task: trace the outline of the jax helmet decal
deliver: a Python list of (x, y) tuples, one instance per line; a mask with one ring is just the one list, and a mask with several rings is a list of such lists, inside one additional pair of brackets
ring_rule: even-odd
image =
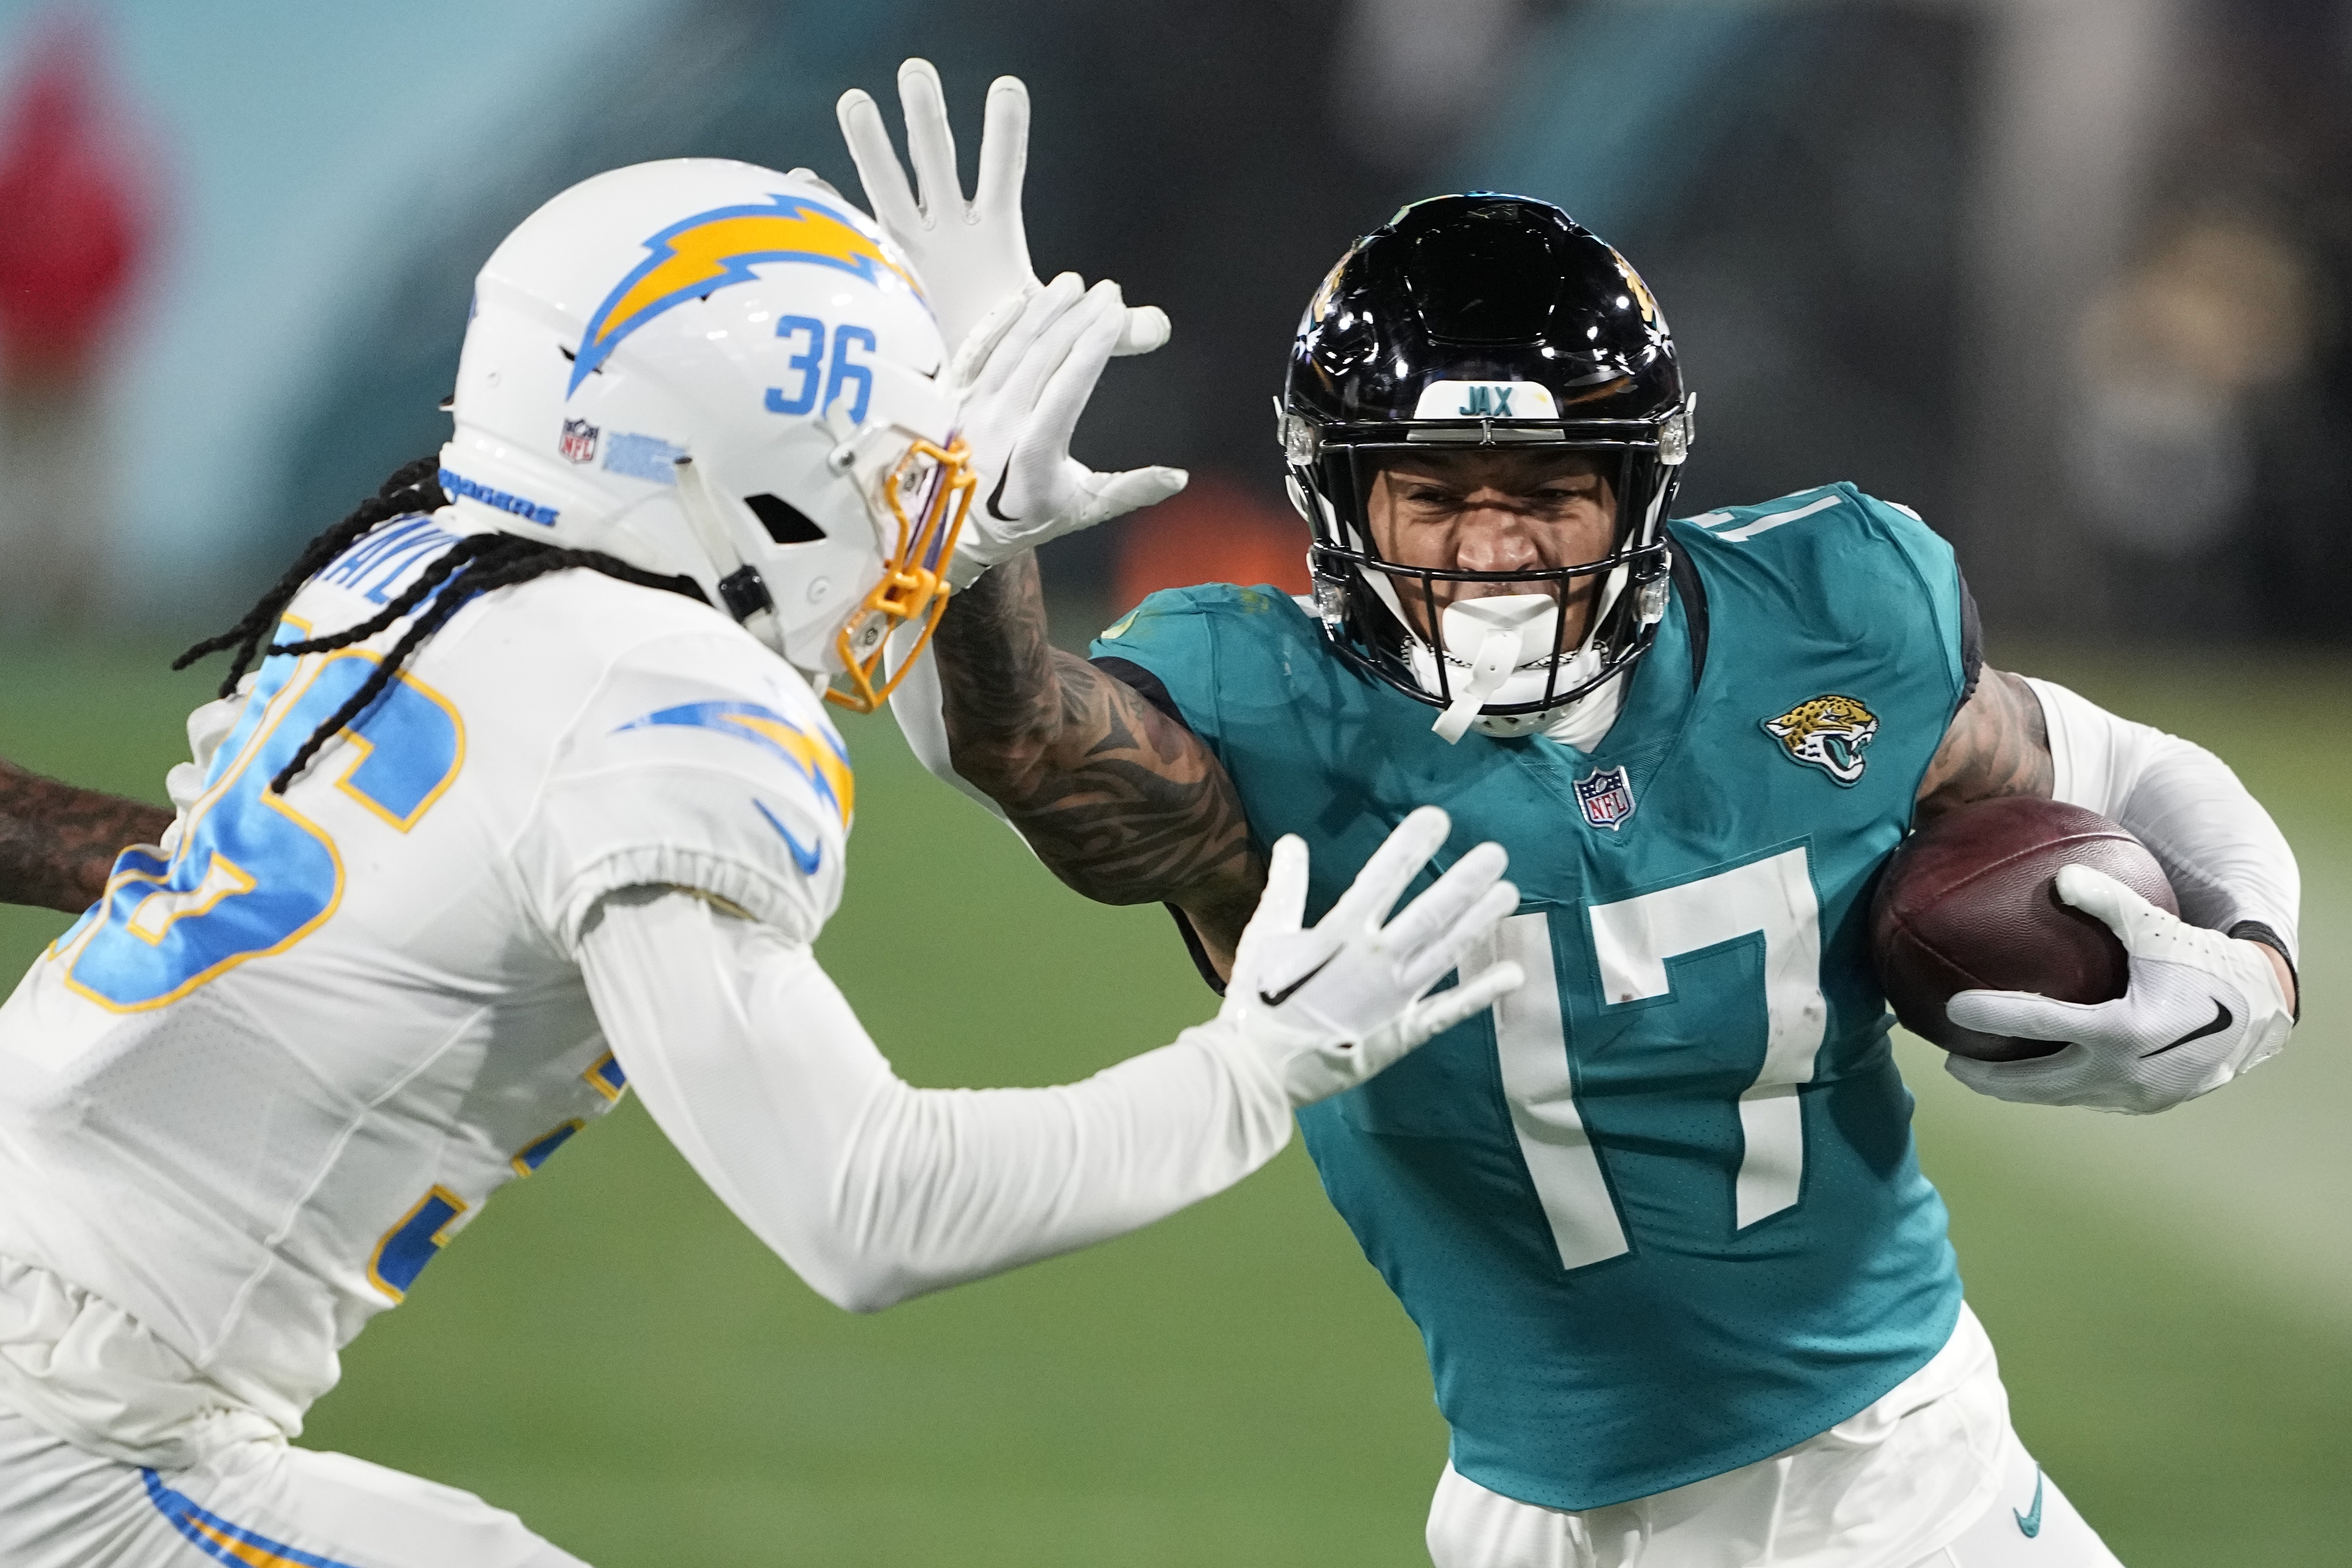
[(924, 297), (911, 274), (887, 256), (879, 246), (833, 208), (806, 198), (775, 193), (763, 204), (733, 205), (703, 212), (669, 225), (643, 242), (650, 254), (609, 293), (592, 317), (577, 353), (567, 392), (574, 392), (631, 332), (671, 308), (729, 286), (755, 280), (755, 264), (795, 262), (835, 267), (878, 284), (885, 270), (901, 279), (919, 299)]

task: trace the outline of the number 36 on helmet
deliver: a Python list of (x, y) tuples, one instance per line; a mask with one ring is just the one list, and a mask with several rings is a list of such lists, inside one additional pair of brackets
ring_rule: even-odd
[(601, 550), (653, 573), (685, 576), (774, 652), (827, 685), (830, 700), (870, 712), (889, 692), (879, 672), (892, 631), (913, 622), (926, 643), (949, 591), (942, 574), (974, 489), (938, 327), (917, 280), (867, 217), (812, 175), (717, 160), (678, 160), (629, 166), (585, 181), (549, 201), (504, 240), (478, 274), (452, 407), (456, 434), (443, 452), (442, 486), (471, 522), (568, 548)]

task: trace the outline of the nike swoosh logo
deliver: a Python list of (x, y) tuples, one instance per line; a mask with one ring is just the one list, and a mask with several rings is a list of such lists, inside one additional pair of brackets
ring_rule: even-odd
[(2216, 1000), (2216, 1018), (2206, 1025), (2188, 1032), (2168, 1045), (2146, 1053), (2143, 1060), (2160, 1054), (2193, 1040), (2217, 1033), (2231, 1027), (2233, 1021), (2233, 1016), (2226, 1005)]
[(822, 842), (804, 847), (763, 803), (755, 799), (753, 803), (766, 821), (786, 842), (797, 867), (803, 874), (814, 875), (821, 862)]
[(2042, 1524), (2043, 1489), (2043, 1478), (2037, 1465), (2036, 1486), (2030, 1511), (2021, 1513), (2012, 1510), (2012, 1514), (2022, 1534), (2030, 1539), (2037, 1537)]
[(1269, 993), (1262, 989), (1258, 993), (1260, 1000), (1268, 1007), (1279, 1007), (1301, 988), (1323, 970), (1339, 954), (1334, 953), (1278, 992)]

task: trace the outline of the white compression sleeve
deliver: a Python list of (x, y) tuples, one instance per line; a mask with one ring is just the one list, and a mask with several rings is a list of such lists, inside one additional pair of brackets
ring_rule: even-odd
[(2285, 943), (2289, 960), (2297, 962), (2300, 879), (2293, 852), (2267, 812), (2222, 761), (2200, 746), (2107, 712), (2065, 687), (2026, 676), (2041, 703), (2055, 768), (2053, 797), (2113, 817), (2140, 839), (2163, 865), (2190, 924), (2227, 932), (2244, 921), (2259, 922)]
[(1272, 1073), (1206, 1026), (1076, 1084), (1044, 1089), (918, 1090), (898, 1080), (806, 946), (685, 892), (642, 888), (608, 897), (581, 941), (581, 965), (607, 1040), (657, 1124), (723, 1201), (812, 1286), (840, 1306), (864, 1312), (1132, 1230), (1232, 1185), (1277, 1154), (1291, 1135), (1290, 1101)]

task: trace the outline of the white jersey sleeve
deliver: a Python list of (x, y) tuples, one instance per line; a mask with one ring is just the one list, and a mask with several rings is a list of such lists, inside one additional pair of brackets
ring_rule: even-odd
[(672, 885), (708, 894), (798, 941), (810, 943), (839, 902), (854, 797), (853, 775), (845, 747), (812, 689), (789, 668), (740, 636), (685, 633), (638, 643), (605, 674), (568, 728), (516, 852), (517, 864), (540, 920), (567, 950), (576, 949), (582, 926), (599, 898), (619, 888)]
[(1289, 1098), (1275, 1073), (1251, 1071), (1249, 1052), (1219, 1050), (1205, 1028), (1069, 1086), (984, 1090), (915, 1089), (898, 1078), (805, 946), (681, 894), (638, 891), (606, 899), (581, 942), (582, 969), (606, 1038), (656, 1123), (729, 1207), (819, 1292), (847, 1309), (866, 1311), (1122, 1234), (1223, 1189), (1265, 1164), (1286, 1144), (1292, 1125)]
[(2300, 875), (2293, 850), (2268, 813), (2220, 758), (2190, 742), (2114, 715), (2056, 683), (2023, 676), (2041, 702), (2053, 763), (2053, 798), (2111, 816), (2140, 839), (2160, 862), (2189, 923), (2238, 935), (2241, 924), (2252, 923), (2269, 934), (2292, 964), (2299, 952)]

